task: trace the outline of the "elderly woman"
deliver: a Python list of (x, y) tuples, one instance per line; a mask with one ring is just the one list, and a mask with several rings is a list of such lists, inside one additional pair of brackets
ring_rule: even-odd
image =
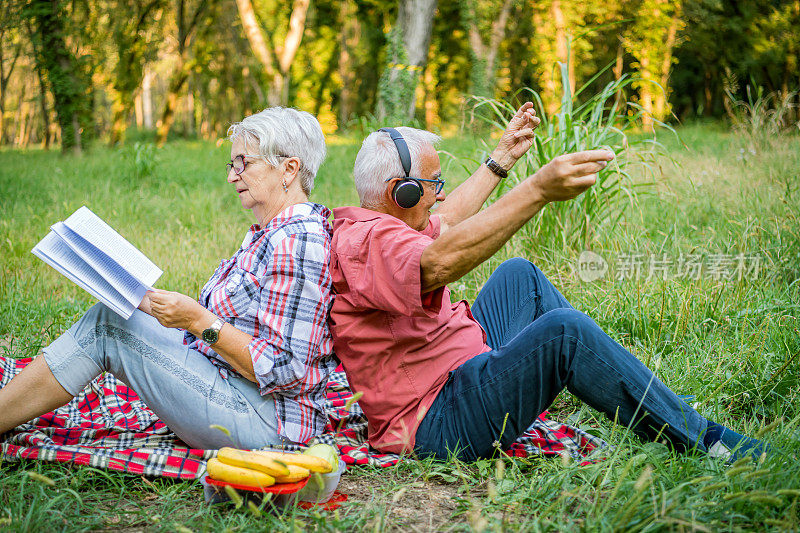
[[(307, 201), (317, 171), (325, 155), (325, 140), (317, 120), (308, 113), (276, 106), (248, 117), (228, 129), (232, 146), (227, 178), (245, 209), (251, 209), (257, 223), (249, 228), (240, 249), (228, 260), (222, 261), (202, 290), (198, 301), (177, 292), (158, 290), (150, 291), (132, 317), (126, 321), (101, 304), (94, 305), (79, 321), (50, 345), (0, 392), (0, 434), (68, 402), (101, 372), (108, 371), (132, 387), (153, 411), (185, 442), (195, 448), (218, 448), (232, 443), (247, 448), (308, 440), (322, 432), (326, 424), (324, 397), (327, 378), (334, 366), (331, 355), (332, 344), (326, 321), (332, 298), (328, 267), (331, 231), (326, 207)], [(209, 427), (215, 423), (230, 429), (231, 437)]]

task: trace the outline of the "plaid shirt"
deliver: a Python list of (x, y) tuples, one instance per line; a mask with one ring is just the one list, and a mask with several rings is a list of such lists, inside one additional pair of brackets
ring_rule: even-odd
[[(261, 395), (274, 395), (279, 434), (295, 442), (304, 442), (324, 431), (327, 420), (324, 405), (327, 379), (335, 367), (332, 356), (332, 342), (326, 321), (333, 299), (331, 278), (328, 268), (330, 253), (331, 228), (327, 220), (330, 212), (325, 206), (308, 202), (291, 206), (277, 215), (263, 228), (253, 224), (239, 249), (230, 259), (223, 261), (202, 289), (198, 302), (238, 329), (254, 336), (248, 346)], [(185, 344), (205, 355), (224, 372), (234, 370), (211, 347), (190, 333), (185, 331)]]

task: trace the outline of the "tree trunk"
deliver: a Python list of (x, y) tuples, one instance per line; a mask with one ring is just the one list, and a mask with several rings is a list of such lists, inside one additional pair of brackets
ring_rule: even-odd
[[(620, 80), (623, 74), (624, 64), (624, 45), (621, 37), (620, 36), (617, 50), (615, 64), (613, 68), (613, 74), (616, 81)], [(619, 102), (622, 97), (622, 90), (618, 89), (615, 96), (616, 101)]]
[(2, 45), (5, 34), (5, 29), (0, 26), (0, 145), (3, 145), (4, 131), (4, 124), (5, 102), (7, 86), (21, 52), (21, 42), (17, 43), (10, 65), (6, 65), (4, 53), (3, 55)]
[(305, 27), (307, 12), (310, 5), (310, 0), (295, 0), (289, 22), (289, 29), (282, 47), (277, 53), (273, 52), (272, 44), (264, 35), (250, 0), (236, 0), (239, 13), (248, 41), (256, 58), (262, 65), (267, 75), (271, 78), (267, 95), (268, 105), (288, 105), (289, 93), (290, 69), (300, 45)]
[(181, 56), (170, 79), (169, 86), (156, 135), (156, 142), (159, 147), (165, 144), (170, 130), (175, 120), (175, 112), (179, 100), (179, 96), (188, 78), (189, 74), (186, 58)]
[(492, 22), (489, 43), (485, 43), (481, 33), (474, 0), (466, 0), (465, 16), (468, 28), (468, 39), (470, 44), (473, 62), (471, 76), (471, 92), (475, 95), (487, 97), (492, 97), (494, 93), (495, 82), (496, 60), (499, 48), (506, 34), (507, 22), (511, 11), (513, 0), (504, 0), (499, 13)]
[(129, 124), (137, 91), (141, 85), (144, 74), (145, 58), (148, 48), (148, 26), (158, 18), (158, 13), (161, 9), (163, 0), (139, 0), (135, 2), (120, 2), (115, 6), (116, 12), (112, 13), (120, 18), (113, 26), (113, 42), (118, 59), (108, 84), (114, 88), (111, 92), (113, 115), (109, 143), (113, 145), (122, 142)]
[(78, 69), (75, 59), (66, 44), (64, 34), (63, 15), (56, 0), (32, 0), (30, 6), (34, 16), (35, 25), (32, 37), (37, 43), (42, 67), (47, 71), (54, 98), (56, 112), (61, 129), (62, 151), (72, 151), (78, 154), (82, 152), (82, 131), (80, 123), (90, 121), (91, 102), (87, 101), (88, 96), (88, 82)]
[(129, 97), (126, 95), (119, 95), (112, 104), (113, 116), (109, 143), (110, 147), (122, 142), (126, 130), (129, 117), (129, 110), (123, 101)]
[[(653, 122), (652, 117), (653, 111), (652, 84), (647, 80), (640, 84), (639, 93), (640, 99), (639, 104), (645, 111), (642, 118), (642, 123), (646, 131), (653, 130)], [(640, 61), (642, 72), (648, 72), (649, 62), (647, 53), (645, 52), (642, 59)]]
[(43, 122), (43, 129), (44, 131), (42, 141), (43, 149), (49, 150), (51, 137), (50, 132), (51, 127), (49, 113), (47, 105), (47, 91), (41, 67), (37, 64), (35, 68), (37, 73), (39, 89), (39, 101)]
[(551, 14), (556, 30), (556, 54), (559, 61), (568, 65), (568, 74), (570, 95), (575, 93), (575, 74), (573, 61), (571, 61), (571, 51), (568, 42), (567, 27), (565, 18), (560, 4), (560, 0), (553, 0), (551, 7)]
[(191, 88), (190, 88), (187, 93), (185, 100), (185, 112), (186, 114), (184, 122), (184, 126), (185, 134), (190, 135), (194, 135), (196, 131), (195, 125), (194, 106), (194, 99), (193, 94)]
[(507, 22), (512, 8), (512, 0), (505, 0), (498, 16), (494, 21), (492, 25), (492, 32), (487, 54), (486, 59), (485, 75), (487, 79), (495, 80), (496, 60), (500, 45), (505, 38), (507, 26)]
[(330, 101), (330, 98), (325, 98), (325, 92), (329, 87), (332, 76), (337, 67), (340, 53), (339, 49), (340, 43), (336, 42), (327, 63), (325, 72), (323, 74), (318, 85), (314, 98), (315, 105), (313, 115), (318, 117), (325, 102)]
[(25, 127), (23, 129), (22, 141), (21, 146), (25, 148), (30, 145), (31, 134), (33, 129), (33, 125), (35, 121), (35, 115), (33, 107), (30, 103), (26, 102), (27, 113), (26, 111), (27, 118)]
[(613, 68), (614, 79), (618, 81), (622, 77), (624, 66), (624, 47), (621, 37), (617, 49), (615, 64)]
[[(273, 80), (278, 75), (278, 66), (276, 62), (271, 48), (264, 36), (255, 14), (252, 4), (250, 0), (236, 0), (238, 10), (244, 31), (254, 55), (264, 69), (265, 73)], [(267, 102), (269, 106), (274, 106), (280, 104), (280, 99), (271, 89), (267, 95)]]
[(142, 102), (143, 127), (146, 129), (153, 129), (153, 116), (152, 93), (152, 71), (146, 66), (142, 82), (141, 98)]
[(310, 4), (310, 0), (295, 0), (289, 23), (289, 30), (286, 36), (279, 60), (279, 67), (280, 75), (273, 77), (271, 91), (274, 95), (278, 95), (279, 101), (281, 105), (288, 105), (290, 81), (291, 76), (290, 69), (300, 45), (305, 27), (305, 23), (308, 9)]
[(338, 71), (341, 82), (341, 90), (339, 96), (339, 104), (337, 121), (339, 129), (343, 128), (348, 122), (352, 113), (355, 93), (353, 89), (355, 78), (354, 66), (352, 62), (352, 51), (357, 49), (360, 35), (360, 26), (357, 16), (357, 9), (353, 0), (342, 0), (340, 7), (340, 15), (342, 26), (338, 64)]
[[(399, 6), (400, 13), (398, 18), (403, 37), (403, 44), (406, 50), (409, 65), (419, 67), (411, 72), (415, 81), (427, 62), (433, 23), (433, 19), (437, 4), (437, 0), (402, 0)], [(406, 116), (408, 120), (413, 120), (416, 106), (416, 89), (410, 92)]]
[(381, 84), (382, 88), (378, 108), (378, 116), (382, 118), (390, 117), (394, 120), (405, 122), (413, 120), (416, 108), (416, 89), (419, 76), (426, 64), (437, 0), (400, 0), (397, 27), (400, 33), (399, 43), (390, 43), (394, 52), (388, 59), (390, 63), (387, 67), (388, 72)]
[(430, 131), (438, 127), (440, 121), (435, 80), (433, 70), (429, 64), (424, 71), (423, 84), (425, 97), (424, 101), (425, 123), (425, 128)]
[(196, 27), (208, 7), (208, 0), (201, 0), (192, 15), (188, 17), (185, 16), (186, 0), (176, 0), (176, 13), (178, 29), (178, 61), (171, 76), (167, 93), (156, 135), (156, 142), (158, 146), (163, 146), (167, 139), (170, 130), (175, 120), (175, 113), (178, 103), (180, 94), (187, 81), (193, 65), (189, 60), (189, 52)]
[(142, 97), (141, 93), (136, 95), (134, 99), (134, 113), (135, 123), (137, 128), (141, 129), (143, 125)]
[(654, 114), (660, 121), (668, 114), (668, 82), (673, 60), (673, 51), (676, 41), (678, 28), (680, 20), (680, 14), (676, 9), (669, 26), (666, 37), (664, 55), (660, 69), (660, 82), (661, 88), (655, 96), (654, 107)]

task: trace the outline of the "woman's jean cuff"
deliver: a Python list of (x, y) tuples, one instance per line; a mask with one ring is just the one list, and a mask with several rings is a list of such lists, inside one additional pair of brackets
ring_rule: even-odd
[(73, 396), (77, 396), (94, 378), (104, 371), (78, 344), (71, 333), (68, 330), (43, 350), (44, 360), (55, 378), (64, 389)]

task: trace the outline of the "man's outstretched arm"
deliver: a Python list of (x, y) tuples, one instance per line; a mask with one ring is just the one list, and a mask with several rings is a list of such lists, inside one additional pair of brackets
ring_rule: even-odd
[[(479, 211), (488, 197), (499, 183), (500, 178), (485, 165), (481, 164), (477, 171), (450, 193), (447, 197), (436, 209), (435, 214), (439, 215), (442, 225), (442, 233), (448, 228), (456, 225)], [(507, 170), (511, 169), (514, 165), (532, 146), (534, 129), (539, 125), (540, 119), (536, 117), (532, 102), (526, 102), (518, 110), (510, 121), (491, 157)]]
[(562, 155), (556, 158), (514, 188), (489, 207), (454, 226), (435, 240), (423, 251), (420, 262), (423, 293), (434, 290), (460, 278), (498, 251), (508, 239), (549, 202), (570, 200), (590, 187), (596, 182), (596, 173), (603, 169), (615, 155), (607, 150), (592, 150)]

